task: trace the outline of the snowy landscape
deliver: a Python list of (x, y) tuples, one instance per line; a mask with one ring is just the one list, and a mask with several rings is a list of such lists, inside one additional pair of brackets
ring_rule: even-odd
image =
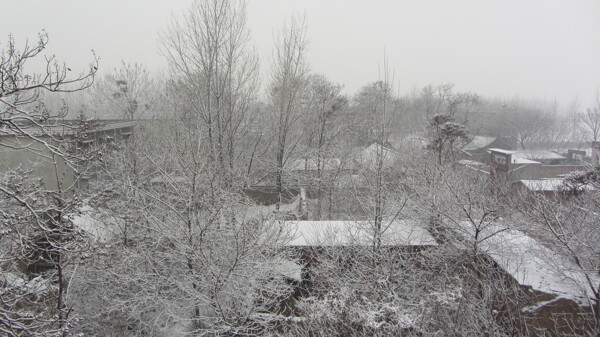
[[(483, 4), (457, 0), (464, 12), (443, 2), (427, 5), (410, 3), (329, 3), (226, 0), (189, 0), (165, 10), (155, 32), (144, 30), (127, 0), (123, 9), (99, 4), (98, 15), (108, 7), (123, 36), (112, 34), (115, 46), (138, 26), (139, 40), (128, 40), (106, 55), (92, 52), (79, 67), (79, 59), (67, 63), (53, 46), (54, 33), (42, 26), (35, 36), (22, 36), (15, 22), (0, 41), (0, 336), (600, 336), (600, 77), (599, 18), (590, 21), (586, 13), (600, 13), (600, 5), (590, 1), (534, 6)], [(515, 31), (524, 33), (520, 51), (484, 61), (486, 67), (465, 67), (452, 83), (442, 77), (431, 77), (417, 64), (421, 78), (399, 60), (419, 51), (407, 49), (395, 56), (397, 46), (439, 44), (432, 56), (447, 53), (448, 62), (466, 46), (461, 40), (452, 45), (416, 29), (428, 16), (448, 12), (480, 24), (466, 30), (459, 24), (433, 25), (432, 31), (494, 32), (483, 18), (503, 24), (488, 40), (511, 40), (511, 23), (498, 18), (501, 11), (517, 11), (515, 18), (544, 10), (557, 18), (581, 21), (591, 45), (568, 51), (574, 59), (542, 58), (564, 77), (531, 79), (536, 70), (522, 71), (526, 62), (537, 63), (535, 42), (548, 38), (542, 27), (559, 33), (555, 41), (579, 41), (583, 31), (522, 23)], [(147, 56), (142, 36), (153, 35), (161, 62), (124, 59), (137, 47)], [(355, 46), (387, 38), (370, 64), (346, 63), (366, 57)], [(516, 61), (510, 89), (489, 89), (506, 79), (493, 69)], [(390, 13), (400, 11), (420, 13), (401, 30)], [(14, 13), (32, 14), (49, 4), (12, 4)], [(480, 53), (490, 41), (467, 43), (466, 53)], [(165, 4), (151, 1), (139, 13), (140, 18)], [(68, 14), (78, 6), (67, 1), (52, 6)], [(345, 70), (337, 77), (335, 63), (326, 63), (334, 53)], [(326, 44), (337, 51), (320, 47), (329, 32), (340, 38)], [(108, 26), (91, 28), (83, 33), (106, 29), (103, 39), (110, 39)], [(573, 65), (592, 58), (584, 72)], [(407, 81), (429, 81), (433, 84), (407, 86)], [(268, 42), (260, 25), (271, 25)], [(117, 24), (119, 16), (126, 15), (131, 24)], [(319, 11), (337, 14), (324, 20)], [(486, 80), (470, 82), (481, 72)], [(436, 65), (431, 72), (445, 73)], [(372, 70), (365, 82), (362, 73)]]

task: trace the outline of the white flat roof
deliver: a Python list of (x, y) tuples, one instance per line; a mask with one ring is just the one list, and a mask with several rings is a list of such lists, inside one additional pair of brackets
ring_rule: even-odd
[[(525, 187), (531, 191), (559, 191), (560, 187), (564, 184), (564, 178), (549, 178), (551, 179), (531, 180), (519, 180)], [(585, 185), (578, 187), (578, 190), (591, 190), (594, 188), (588, 185)]]
[(515, 151), (511, 151), (497, 148), (491, 148), (487, 151), (490, 152), (496, 152), (506, 154), (512, 154), (516, 153)]
[(562, 179), (555, 179), (533, 180), (527, 180), (523, 179), (525, 180), (521, 180), (521, 183), (526, 186), (526, 188), (532, 191), (558, 191), (564, 180)]
[(565, 159), (565, 157), (561, 155), (551, 151), (543, 150), (521, 150), (515, 151), (513, 157), (518, 158), (534, 160), (548, 160), (561, 159)]
[(513, 164), (541, 164), (540, 162), (532, 160), (521, 158), (516, 157), (512, 157), (511, 159)]
[[(373, 244), (374, 232), (373, 221), (284, 221), (285, 225), (290, 228), (291, 232), (295, 233), (294, 238), (286, 245), (291, 246), (369, 246)], [(436, 245), (435, 240), (428, 231), (419, 225), (413, 222), (398, 220), (391, 222), (383, 220), (382, 229), (382, 246), (413, 246)]]

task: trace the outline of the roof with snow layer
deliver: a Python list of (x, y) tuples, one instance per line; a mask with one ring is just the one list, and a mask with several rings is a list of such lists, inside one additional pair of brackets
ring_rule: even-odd
[[(487, 225), (479, 236), (487, 239), (479, 242), (480, 249), (486, 253), (504, 270), (522, 285), (529, 286), (535, 290), (555, 295), (559, 298), (567, 298), (585, 305), (589, 304), (587, 298), (593, 297), (593, 293), (588, 285), (585, 272), (574, 265), (571, 261), (546, 247), (540, 242), (521, 231), (495, 224)], [(468, 222), (462, 222), (460, 227), (464, 235), (472, 234), (472, 229)], [(594, 284), (598, 284), (598, 275), (587, 275), (596, 279)]]
[[(373, 244), (375, 230), (373, 221), (285, 221), (285, 225), (295, 234), (293, 239), (288, 244), (288, 246), (368, 246)], [(418, 224), (413, 222), (401, 220), (387, 221), (384, 220), (382, 224), (382, 246), (392, 247), (393, 246), (427, 246), (436, 245), (435, 240), (428, 231)]]

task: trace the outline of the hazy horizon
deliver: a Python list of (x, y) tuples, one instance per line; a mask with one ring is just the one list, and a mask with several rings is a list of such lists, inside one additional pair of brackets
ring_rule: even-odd
[[(563, 108), (577, 96), (583, 109), (592, 105), (595, 92), (600, 86), (600, 1), (521, 1), (483, 2), (474, 0), (446, 1), (361, 2), (357, 1), (290, 1), (262, 0), (247, 2), (248, 25), (252, 32), (252, 39), (260, 58), (263, 86), (268, 79), (269, 65), (275, 33), (292, 14), (306, 15), (310, 43), (308, 58), (313, 72), (323, 74), (333, 81), (344, 85), (344, 92), (351, 95), (370, 82), (378, 80), (380, 69), (385, 54), (394, 73), (394, 85), (400, 94), (409, 93), (413, 88), (433, 84), (453, 83), (457, 91), (470, 91), (486, 97), (509, 98), (516, 96), (547, 101), (558, 100)], [(50, 34), (49, 51), (74, 69), (83, 69), (92, 58), (91, 48), (100, 59), (100, 76), (120, 65), (121, 61), (142, 63), (153, 73), (166, 69), (166, 61), (159, 51), (159, 32), (166, 28), (172, 15), (180, 15), (193, 0), (163, 1), (106, 1), (100, 2), (65, 0), (50, 2), (37, 0), (6, 3), (0, 15), (0, 48), (4, 48), (8, 34), (13, 34), (18, 45), (22, 45), (27, 37), (33, 41), (43, 28)]]

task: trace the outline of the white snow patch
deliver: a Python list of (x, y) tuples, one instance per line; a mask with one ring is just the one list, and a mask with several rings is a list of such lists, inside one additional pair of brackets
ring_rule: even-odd
[(519, 150), (515, 151), (512, 157), (515, 158), (534, 160), (556, 160), (567, 159), (561, 155), (551, 151), (543, 150), (538, 150), (532, 149), (534, 150)]
[(530, 306), (525, 307), (520, 311), (525, 312), (534, 312), (541, 308), (558, 300), (560, 297), (558, 298), (554, 298), (550, 300), (546, 301), (542, 301)]
[[(373, 244), (375, 230), (373, 221), (286, 221), (283, 223), (295, 232), (294, 239), (289, 242), (287, 246), (368, 246)], [(436, 245), (435, 240), (427, 230), (415, 223), (407, 221), (396, 220), (391, 222), (384, 220), (382, 226), (382, 233), (381, 238), (383, 246), (413, 246)]]
[(397, 151), (394, 150), (377, 143), (373, 143), (373, 144), (361, 151), (356, 159), (361, 166), (371, 169), (376, 169), (378, 165), (379, 160), (382, 159), (382, 167), (385, 169), (390, 168), (399, 155)]
[(482, 148), (486, 148), (491, 144), (498, 138), (494, 137), (482, 136), (477, 135), (472, 138), (470, 142), (463, 147), (463, 149), (468, 151), (471, 150), (477, 150)]
[[(566, 186), (564, 184), (565, 180), (562, 178), (548, 178), (550, 179), (533, 180), (529, 180), (525, 179), (520, 181), (528, 190), (533, 191), (560, 191), (561, 188)], [(594, 190), (593, 186), (584, 185), (582, 186), (578, 186), (578, 190)]]
[[(533, 238), (520, 231), (496, 225), (488, 225), (480, 237), (492, 236), (480, 242), (479, 247), (485, 252), (503, 269), (522, 285), (529, 286), (533, 289), (560, 297), (574, 300), (585, 305), (589, 304), (587, 298), (593, 297), (593, 293), (587, 282), (585, 273), (566, 258), (552, 251)], [(590, 275), (597, 286), (599, 281), (595, 275)], [(463, 230), (469, 228), (466, 223), (462, 223)]]
[(86, 204), (80, 207), (78, 212), (70, 215), (71, 220), (75, 226), (88, 233), (97, 240), (104, 241), (109, 239), (110, 234), (107, 228), (103, 222), (99, 220), (100, 216), (97, 210)]
[(34, 294), (39, 298), (46, 294), (50, 289), (51, 285), (49, 284), (49, 280), (45, 279), (41, 276), (38, 276), (30, 280), (27, 280), (13, 273), (9, 272), (0, 272), (0, 284), (3, 284), (3, 288), (11, 292), (17, 292), (30, 294)]
[(272, 266), (274, 272), (282, 275), (287, 278), (298, 282), (302, 282), (302, 266), (294, 261), (282, 258), (280, 258), (271, 262)]

